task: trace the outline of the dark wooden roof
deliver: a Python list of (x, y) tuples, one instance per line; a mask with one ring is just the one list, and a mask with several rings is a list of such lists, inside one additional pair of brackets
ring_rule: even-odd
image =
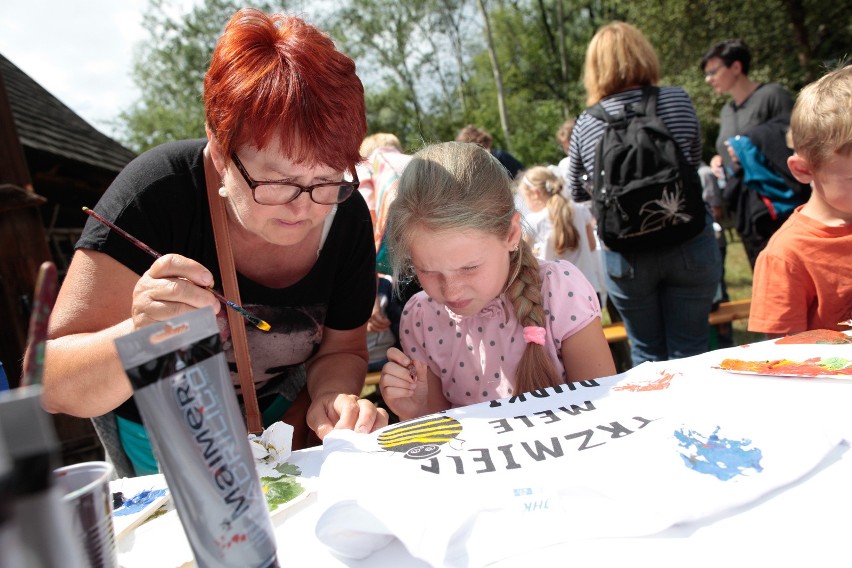
[(136, 154), (96, 129), (75, 113), (7, 59), (0, 53), (0, 68), (20, 141), (22, 146), (46, 152), (118, 173)]

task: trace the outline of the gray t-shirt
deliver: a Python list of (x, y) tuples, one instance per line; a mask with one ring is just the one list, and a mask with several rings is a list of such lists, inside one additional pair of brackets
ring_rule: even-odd
[(722, 157), (727, 173), (731, 173), (734, 169), (730, 156), (724, 142), (733, 136), (745, 134), (749, 128), (764, 123), (777, 116), (792, 114), (793, 100), (789, 92), (782, 86), (776, 83), (761, 84), (741, 105), (736, 105), (733, 100), (724, 105), (720, 114), (720, 129), (716, 144), (717, 153)]

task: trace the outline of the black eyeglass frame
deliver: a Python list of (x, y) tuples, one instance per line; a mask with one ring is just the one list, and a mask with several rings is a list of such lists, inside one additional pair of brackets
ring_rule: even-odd
[[(332, 205), (344, 202), (356, 191), (360, 184), (357, 172), (353, 171), (353, 181), (327, 182), (305, 186), (289, 180), (266, 180), (256, 181), (249, 174), (234, 151), (230, 156), (252, 193), (253, 200), (260, 205), (272, 206), (290, 203), (295, 200), (303, 193), (308, 193), (311, 200), (315, 203), (323, 205)], [(257, 200), (255, 191), (257, 187), (263, 185), (288, 185), (300, 190), (290, 199), (281, 203), (263, 203)], [(314, 189), (322, 187), (330, 187), (332, 186), (337, 187), (341, 189), (346, 186), (350, 186), (351, 190), (344, 198), (330, 203), (325, 203), (315, 200), (313, 193)]]
[(713, 77), (714, 76), (722, 69), (728, 66), (723, 63), (721, 63), (714, 68), (709, 70), (704, 69), (703, 73), (705, 78)]

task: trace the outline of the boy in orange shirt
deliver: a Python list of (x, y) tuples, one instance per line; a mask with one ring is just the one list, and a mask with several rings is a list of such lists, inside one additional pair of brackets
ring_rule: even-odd
[(788, 136), (795, 152), (788, 160), (789, 169), (799, 182), (811, 184), (812, 193), (808, 202), (798, 208), (773, 236), (758, 258), (754, 274), (749, 330), (766, 333), (772, 337), (815, 329), (846, 330), (842, 323), (852, 318), (852, 114), (852, 64), (826, 75), (803, 89), (794, 107)]

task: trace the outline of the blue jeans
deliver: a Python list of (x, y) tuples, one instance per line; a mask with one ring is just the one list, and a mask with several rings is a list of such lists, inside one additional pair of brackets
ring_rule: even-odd
[(646, 361), (659, 361), (692, 356), (706, 352), (709, 348), (709, 333), (708, 318), (721, 275), (722, 263), (712, 224), (708, 223), (703, 232), (682, 244), (640, 253), (619, 253), (605, 249), (606, 279), (607, 291), (623, 319), (631, 347), (631, 357), (634, 366)]

